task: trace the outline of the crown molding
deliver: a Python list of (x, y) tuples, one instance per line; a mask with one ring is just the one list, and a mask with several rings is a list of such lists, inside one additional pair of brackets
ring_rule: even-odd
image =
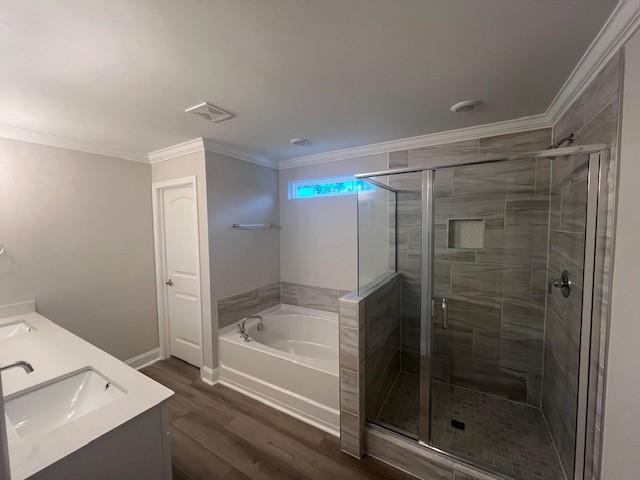
[(67, 138), (43, 132), (17, 127), (5, 125), (0, 125), (0, 138), (15, 140), (42, 145), (110, 157), (142, 163), (148, 163), (147, 158), (142, 155), (138, 155), (131, 153), (108, 149), (101, 146), (90, 143)]
[(195, 139), (154, 151), (148, 153), (147, 156), (149, 163), (154, 164), (184, 155), (198, 152), (209, 151), (269, 168), (276, 168), (274, 164), (271, 160), (261, 157), (251, 156), (232, 148), (223, 145), (208, 138), (201, 137)]
[(241, 160), (261, 166), (273, 169), (277, 168), (276, 164), (271, 159), (264, 157), (252, 155), (249, 155), (236, 149), (221, 144), (208, 138), (203, 138), (204, 148), (205, 150)]
[(328, 163), (346, 159), (404, 150), (420, 148), (430, 146), (514, 133), (552, 127), (543, 113), (526, 117), (510, 120), (462, 128), (407, 138), (319, 153), (296, 157), (280, 161), (278, 167), (280, 169), (286, 169), (317, 164)]
[(148, 153), (147, 154), (148, 163), (153, 164), (159, 163), (174, 158), (193, 153), (201, 152), (205, 150), (203, 138), (197, 138), (192, 140), (191, 140), (153, 151)]
[(634, 33), (640, 25), (640, 0), (621, 0), (617, 5), (581, 58), (560, 90), (549, 106), (545, 114), (550, 123), (554, 124), (580, 95), (600, 71)]

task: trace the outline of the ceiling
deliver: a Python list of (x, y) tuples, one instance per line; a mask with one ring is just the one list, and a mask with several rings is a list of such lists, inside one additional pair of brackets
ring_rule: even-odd
[[(544, 112), (616, 4), (614, 0), (169, 0), (62, 0), (54, 2), (3, 0), (0, 4), (0, 125), (29, 129), (136, 156), (198, 137), (208, 137), (231, 149), (275, 161), (303, 155), (505, 120)], [(216, 125), (184, 112), (184, 108), (207, 100), (238, 115), (231, 120)], [(484, 103), (478, 111), (467, 114), (451, 114), (449, 107), (461, 99), (479, 99)], [(300, 147), (288, 145), (291, 137), (310, 138), (312, 145)]]

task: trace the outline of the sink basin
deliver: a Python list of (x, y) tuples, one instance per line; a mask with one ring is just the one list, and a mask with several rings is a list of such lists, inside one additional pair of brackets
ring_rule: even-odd
[(125, 395), (125, 392), (93, 369), (87, 369), (59, 379), (21, 395), (9, 399), (5, 404), (5, 414), (11, 426), (20, 437), (25, 438), (31, 435), (45, 433), (72, 422), (76, 419), (96, 410)]
[(18, 336), (32, 332), (35, 329), (29, 325), (25, 321), (19, 320), (17, 321), (1, 325), (0, 326), (0, 340), (14, 337)]

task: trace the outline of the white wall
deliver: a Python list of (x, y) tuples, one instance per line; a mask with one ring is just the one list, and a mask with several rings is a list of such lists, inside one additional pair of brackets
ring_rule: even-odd
[(278, 212), (278, 174), (276, 170), (211, 152), (206, 152), (206, 171), (208, 194), (208, 221), (210, 241), (212, 284), (214, 296), (213, 305), (217, 305), (217, 300), (271, 284), (280, 281), (280, 267), (279, 230), (240, 230), (232, 228), (232, 224), (279, 223)]
[(357, 287), (357, 200), (355, 195), (289, 200), (288, 195), (288, 182), (292, 180), (342, 176), (388, 168), (388, 154), (381, 154), (371, 156), (323, 164), (279, 170), (280, 220), (282, 226), (280, 248), (280, 259), (281, 277), (283, 281), (315, 286), (345, 290), (351, 290)]
[(602, 478), (614, 480), (636, 479), (640, 470), (640, 435), (638, 431), (640, 424), (640, 253), (640, 197), (638, 190), (640, 183), (640, 33), (636, 33), (626, 46), (620, 167), (619, 176), (618, 205), (613, 276), (610, 334), (608, 357), (604, 426), (604, 442)]
[(209, 251), (208, 244), (209, 240), (208, 227), (207, 198), (207, 188), (204, 152), (197, 152), (174, 158), (152, 165), (152, 182), (160, 182), (192, 176), (196, 176), (199, 239), (200, 247), (201, 298), (203, 322), (203, 353), (204, 367), (214, 368), (217, 363), (217, 329), (212, 322), (212, 310)]
[(0, 141), (0, 243), (4, 243), (7, 253), (0, 257), (0, 305), (35, 299), (38, 311), (63, 327), (119, 358), (125, 360), (158, 347), (158, 340), (151, 207), (151, 169), (149, 165), (87, 153), (4, 139)]

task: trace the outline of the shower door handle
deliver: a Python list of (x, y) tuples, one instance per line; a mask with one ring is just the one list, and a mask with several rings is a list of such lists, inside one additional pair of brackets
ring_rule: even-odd
[(448, 326), (448, 302), (447, 298), (442, 298), (441, 300), (442, 316), (442, 328), (447, 330)]

